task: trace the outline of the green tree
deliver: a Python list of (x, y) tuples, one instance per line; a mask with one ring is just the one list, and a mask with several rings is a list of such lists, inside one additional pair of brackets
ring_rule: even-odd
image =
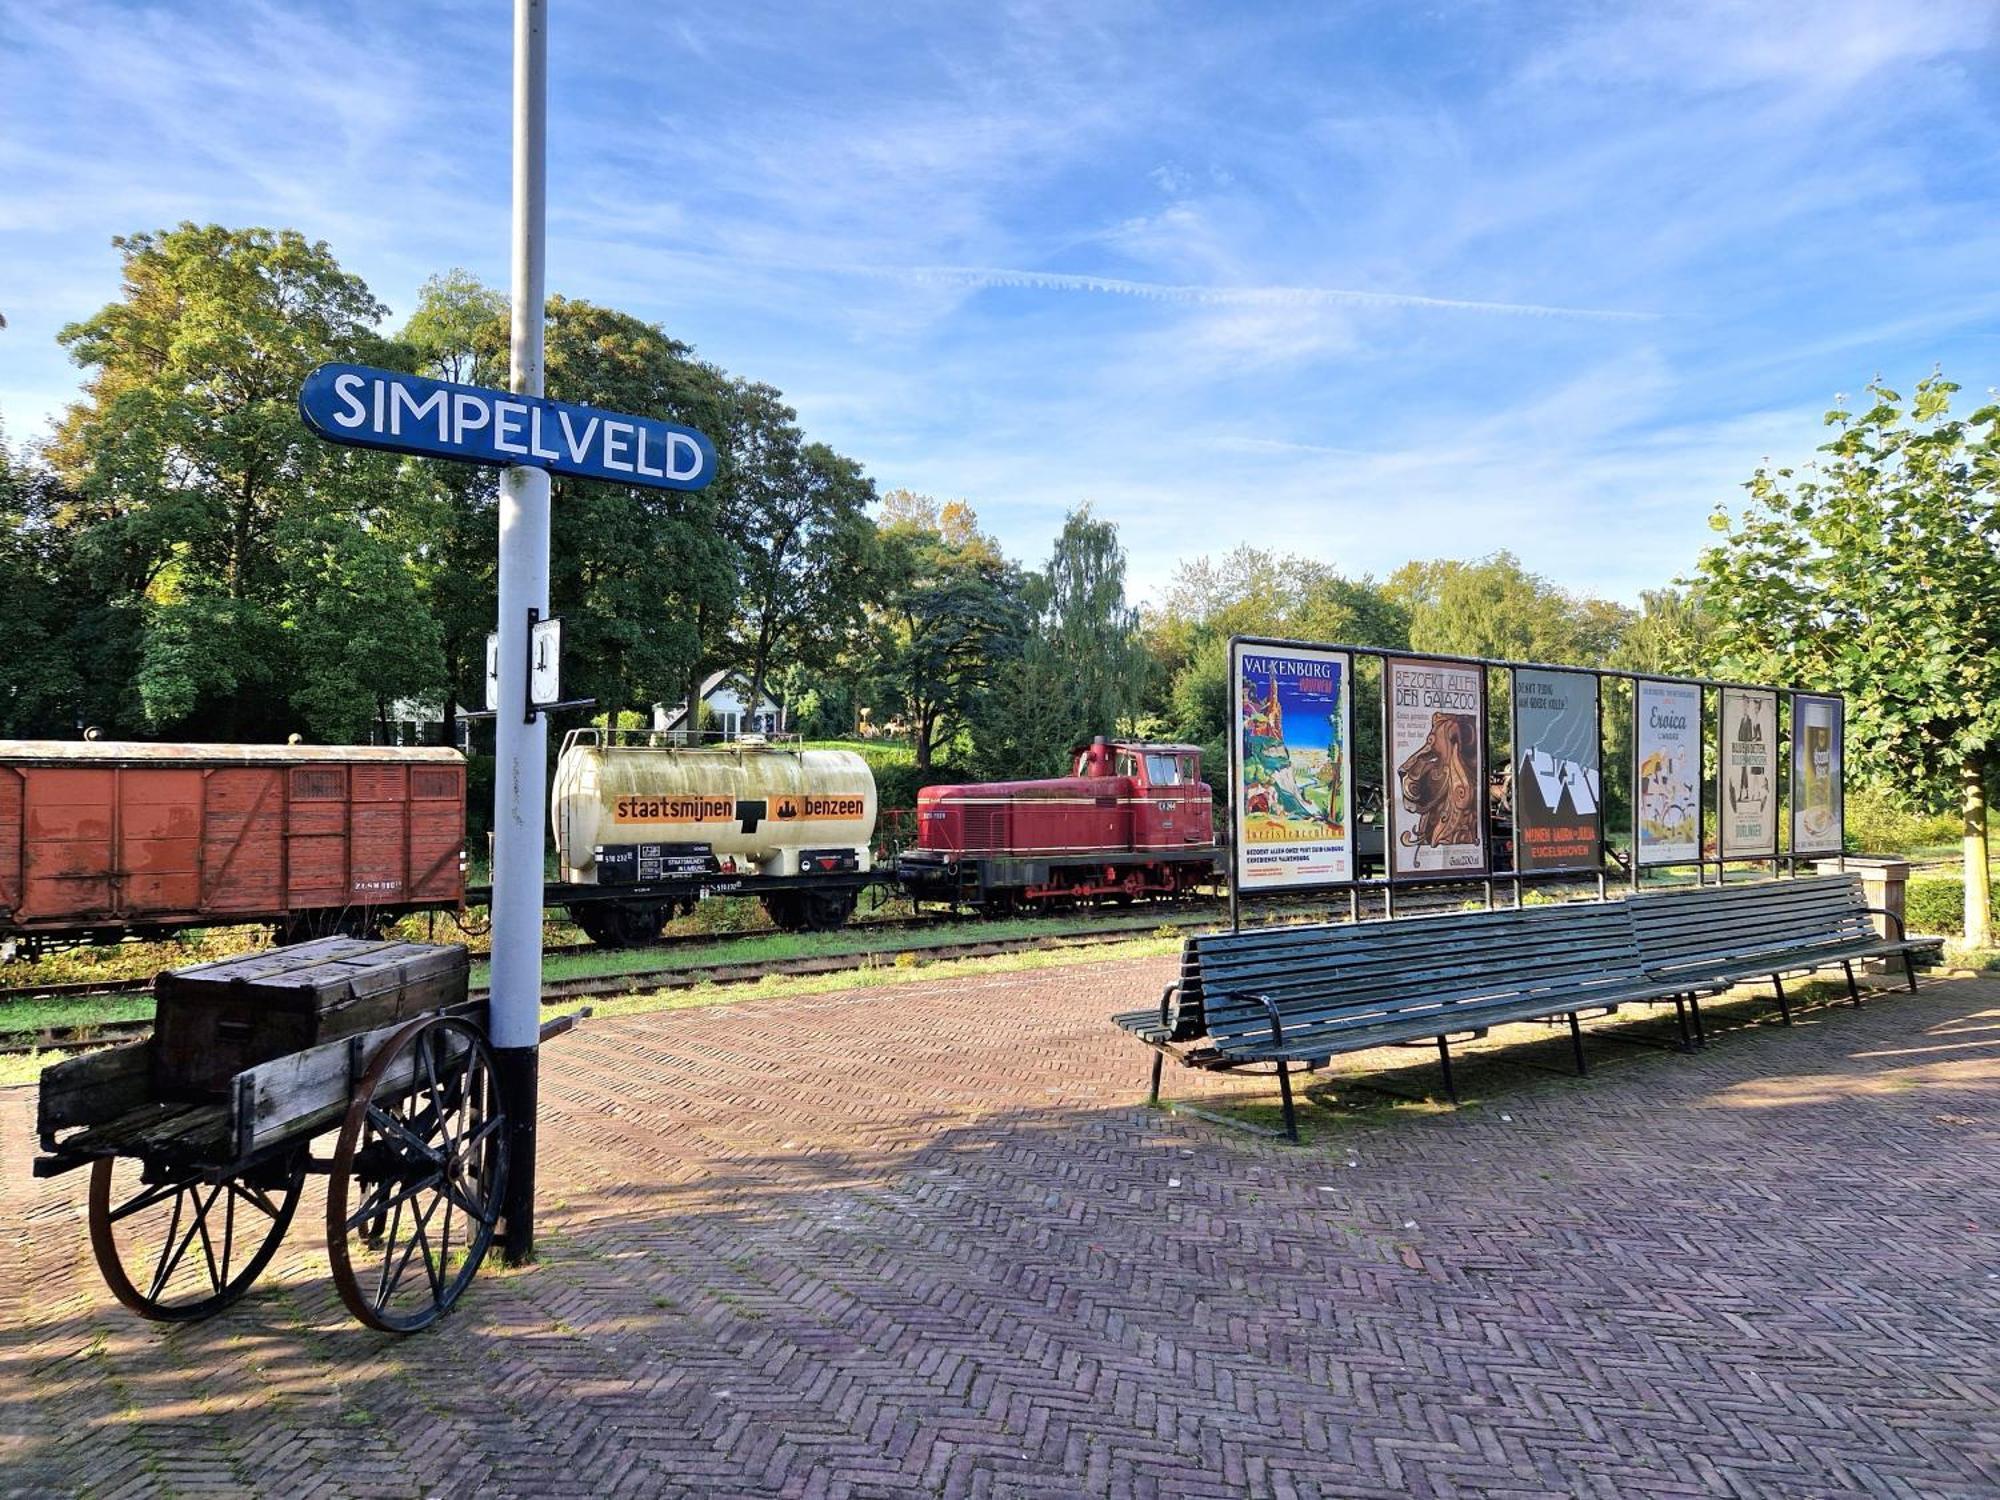
[[(723, 464), (717, 483), (700, 492), (667, 491), (557, 476), (552, 489), (551, 609), (565, 616), (565, 693), (597, 698), (600, 714), (615, 715), (659, 701), (693, 700), (691, 686), (705, 666), (736, 598), (738, 556), (721, 523), (747, 465), (730, 446), (723, 376), (654, 324), (584, 301), (555, 296), (547, 307), (546, 384), (550, 397), (683, 423), (717, 436)], [(495, 325), (488, 336), (504, 348), (505, 325)]]
[(1746, 486), (1751, 504), (1736, 518), (1720, 508), (1711, 522), (1725, 539), (1702, 555), (1699, 575), (1727, 667), (1737, 672), (1833, 689), (1848, 699), (1848, 752), (1859, 769), (1910, 801), (1935, 807), (1955, 797), (1963, 820), (1965, 933), (1978, 946), (1991, 943), (1987, 789), (2000, 730), (2000, 408), (1989, 404), (1962, 420), (1949, 413), (1956, 386), (1935, 372), (1918, 383), (1911, 401), (1878, 382), (1868, 388), (1873, 402), (1859, 414), (1839, 407), (1825, 417), (1835, 435), (1805, 467), (1758, 468)]
[(1633, 612), (1606, 601), (1573, 596), (1539, 575), (1528, 572), (1513, 554), (1503, 551), (1473, 562), (1446, 560), (1408, 563), (1391, 575), (1386, 588), (1409, 611), (1410, 648), (1436, 654), (1592, 666), (1609, 664)]
[[(58, 471), (81, 500), (70, 518), (103, 600), (138, 617), (137, 713), (152, 729), (196, 723), (205, 738), (276, 738), (305, 703), (323, 696), (298, 654), (293, 627), (326, 607), (310, 591), (339, 585), (323, 570), (292, 571), (279, 539), (333, 525), (378, 528), (399, 504), (400, 463), (391, 457), (329, 446), (308, 434), (296, 412), (303, 375), (323, 360), (350, 360), (406, 368), (406, 354), (373, 332), (384, 311), (360, 279), (342, 270), (326, 246), (292, 232), (190, 225), (116, 240), (125, 257), (121, 299), (58, 335), (88, 375), (84, 398), (67, 413), (50, 450)], [(346, 601), (352, 615), (380, 599)]]
[(1125, 600), (1125, 558), (1114, 523), (1094, 518), (1086, 504), (1070, 513), (1043, 570), (1028, 577), (1024, 600), (1031, 624), (1020, 654), (1001, 668), (976, 735), (982, 765), (999, 774), (1054, 775), (1072, 745), (1098, 734), (1117, 734), (1130, 728), (1146, 698), (1151, 665), (1140, 637), (1139, 616)]
[(886, 522), (880, 529), (879, 600), (868, 608), (866, 656), (871, 666), (862, 692), (874, 700), (877, 723), (899, 716), (909, 725), (916, 771), (922, 776), (984, 710), (997, 674), (1018, 654), (1027, 626), (1022, 577), (978, 526), (970, 508), (957, 501), (941, 509), (902, 490), (885, 497)]
[(57, 522), (71, 499), (52, 473), (14, 459), (4, 443), (0, 442), (0, 569), (0, 649), (9, 665), (0, 689), (0, 735), (49, 736), (72, 732), (83, 711), (85, 659), (78, 657), (77, 620), (87, 605), (71, 586), (80, 581), (70, 558), (69, 539)]
[(875, 490), (858, 465), (823, 444), (805, 442), (795, 424), (795, 414), (770, 386), (734, 381), (731, 390), (732, 419), (728, 428), (735, 465), (725, 512), (726, 526), (740, 556), (739, 610), (729, 647), (749, 681), (751, 702), (759, 702), (776, 666), (826, 669), (850, 643), (877, 573), (876, 528), (866, 512)]
[[(437, 627), (444, 686), (442, 707), (444, 743), (457, 743), (457, 705), (484, 703), (485, 639), (496, 619), (499, 470), (483, 466), (431, 462), (414, 466), (408, 550), (419, 591)], [(463, 270), (455, 270), (427, 279), (400, 337), (413, 355), (418, 373), (458, 383), (506, 385), (507, 297)]]

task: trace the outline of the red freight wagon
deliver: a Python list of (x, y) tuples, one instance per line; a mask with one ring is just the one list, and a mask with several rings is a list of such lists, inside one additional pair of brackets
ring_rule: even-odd
[(1106, 741), (1076, 748), (1071, 776), (1050, 779), (923, 788), (918, 797), (918, 848), (905, 851), (898, 862), (898, 877), (915, 899), (939, 899), (989, 910), (1080, 899), (1172, 896), (1213, 878), (1217, 854), (1211, 793), (1200, 777), (1200, 749), (1194, 745)]
[(0, 935), (34, 947), (58, 937), (100, 940), (204, 924), (272, 922), (288, 939), (363, 928), (413, 910), (457, 907), (463, 896), (465, 766), (455, 750), (0, 740)]

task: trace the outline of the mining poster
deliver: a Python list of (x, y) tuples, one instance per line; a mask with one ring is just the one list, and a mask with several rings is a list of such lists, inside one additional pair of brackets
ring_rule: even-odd
[(1841, 851), (1843, 827), (1843, 758), (1844, 706), (1838, 698), (1796, 694), (1792, 697), (1792, 853), (1797, 854), (1836, 854)]
[(1598, 679), (1592, 673), (1552, 671), (1517, 667), (1511, 672), (1515, 763), (1511, 774), (1515, 868), (1522, 871), (1597, 870), (1601, 864), (1602, 833)]
[(1698, 685), (1641, 680), (1637, 685), (1636, 733), (1639, 864), (1651, 866), (1698, 862), (1701, 856), (1699, 800), (1703, 694)]
[(1385, 686), (1390, 710), (1390, 760), (1395, 772), (1390, 801), (1389, 871), (1392, 878), (1467, 876), (1485, 874), (1484, 668), (1464, 663), (1390, 659), (1385, 664)]
[(1777, 693), (1765, 690), (1725, 688), (1720, 693), (1718, 792), (1718, 851), (1723, 859), (1769, 857), (1777, 853), (1777, 791), (1776, 787)]
[(1265, 647), (1237, 642), (1233, 654), (1239, 760), (1236, 797), (1238, 889), (1251, 891), (1352, 881), (1355, 873), (1352, 818), (1352, 661), (1349, 654), (1301, 647)]

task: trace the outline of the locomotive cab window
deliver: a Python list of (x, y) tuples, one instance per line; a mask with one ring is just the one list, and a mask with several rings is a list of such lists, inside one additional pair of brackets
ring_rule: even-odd
[(1181, 784), (1184, 778), (1182, 760), (1178, 755), (1162, 753), (1147, 753), (1145, 757), (1148, 784), (1154, 788)]
[(1131, 753), (1122, 751), (1117, 753), (1114, 764), (1114, 774), (1121, 777), (1132, 777), (1138, 775), (1138, 767), (1136, 759)]

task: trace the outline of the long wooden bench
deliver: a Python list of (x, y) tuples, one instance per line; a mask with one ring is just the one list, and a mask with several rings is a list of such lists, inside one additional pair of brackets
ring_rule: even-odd
[[(1784, 977), (1837, 966), (1844, 970), (1850, 995), (1858, 1005), (1862, 996), (1853, 971), (1855, 962), (1881, 958), (1901, 959), (1910, 991), (1916, 990), (1916, 955), (1940, 948), (1942, 938), (1908, 938), (1899, 916), (1869, 907), (1859, 875), (1840, 875), (1717, 886), (1640, 895), (1626, 902), (1648, 974), (1663, 983), (1683, 979), (1711, 989), (1749, 979), (1770, 978), (1784, 1022), (1790, 1024), (1791, 1010)], [(1872, 922), (1877, 914), (1893, 925), (1894, 936), (1884, 938)], [(1694, 1009), (1698, 1038), (1701, 1030), (1698, 1001)]]
[(1321, 1066), (1335, 1055), (1390, 1044), (1436, 1040), (1447, 1093), (1456, 1100), (1448, 1047), (1451, 1037), (1475, 1037), (1504, 1022), (1567, 1016), (1577, 1068), (1585, 1067), (1578, 1016), (1631, 1003), (1674, 1003), (1687, 1041), (1684, 1002), (1702, 980), (1659, 980), (1645, 972), (1623, 902), (1590, 902), (1358, 923), (1318, 924), (1200, 935), (1184, 949), (1184, 977), (1197, 979), (1201, 1032), (1191, 1037), (1187, 998), (1172, 986), (1156, 1012), (1130, 1012), (1116, 1019), (1155, 1049), (1151, 1097), (1157, 1102), (1164, 1060), (1169, 1056), (1196, 1068), (1232, 1068), (1268, 1063), (1279, 1078), (1287, 1138), (1298, 1139), (1291, 1087), (1292, 1070)]

